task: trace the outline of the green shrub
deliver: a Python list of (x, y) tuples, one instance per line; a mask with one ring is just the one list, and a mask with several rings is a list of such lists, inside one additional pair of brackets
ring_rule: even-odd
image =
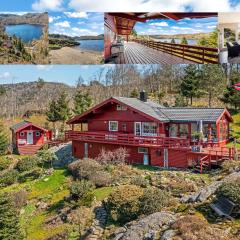
[(18, 171), (14, 170), (10, 170), (5, 172), (1, 174), (0, 175), (0, 187), (5, 187), (13, 184), (17, 182), (18, 178), (18, 173), (19, 175)]
[(131, 179), (131, 184), (145, 188), (149, 185), (149, 184), (148, 180), (141, 176), (136, 176)]
[(76, 200), (84, 198), (89, 192), (91, 192), (94, 187), (94, 186), (91, 182), (84, 180), (79, 181), (73, 182), (71, 186), (70, 187), (70, 193), (73, 199)]
[(139, 199), (143, 194), (143, 189), (137, 186), (133, 185), (127, 185), (123, 186), (119, 186), (115, 191), (110, 194), (106, 203), (106, 208), (108, 212), (111, 219), (111, 220), (116, 221), (122, 224), (128, 222), (137, 218), (139, 214), (141, 206)]
[(94, 199), (94, 194), (90, 192), (88, 193), (80, 199), (78, 201), (78, 205), (87, 207), (91, 207), (92, 203)]
[(6, 132), (2, 123), (0, 123), (0, 155), (3, 155), (7, 153), (8, 147), (9, 142), (8, 139)]
[(151, 214), (155, 212), (160, 212), (164, 206), (167, 206), (170, 198), (170, 194), (167, 192), (163, 190), (161, 190), (157, 188), (149, 188), (145, 189), (143, 194), (140, 198), (141, 206), (141, 213), (144, 214)]
[(91, 182), (95, 184), (96, 187), (105, 187), (110, 185), (112, 181), (111, 174), (108, 173), (103, 171), (98, 171), (94, 174), (89, 176), (88, 178)]
[(31, 171), (26, 171), (19, 174), (19, 176), (18, 181), (21, 182), (26, 182), (28, 180), (32, 180), (40, 178), (42, 174), (42, 169), (39, 167), (34, 167), (36, 168), (29, 170)]
[(224, 183), (219, 187), (217, 191), (217, 195), (218, 197), (223, 196), (227, 198), (233, 202), (236, 203), (240, 203), (240, 181), (236, 181), (238, 182), (234, 182)]
[(82, 179), (89, 179), (89, 177), (95, 174), (97, 173), (95, 172), (102, 170), (103, 168), (99, 163), (94, 160), (90, 159), (86, 159), (82, 160), (78, 160), (74, 162), (69, 165), (69, 169), (71, 172), (74, 178), (77, 179), (81, 180)]
[(37, 158), (38, 156), (40, 163), (43, 165), (41, 166), (47, 165), (47, 167), (53, 167), (53, 162), (57, 160), (58, 159), (55, 153), (51, 151), (45, 147), (44, 149), (38, 151), (37, 154)]
[(240, 168), (240, 161), (235, 161), (231, 160), (233, 161), (224, 161), (222, 165), (222, 168), (224, 172), (231, 172), (235, 170), (239, 170)]
[(19, 160), (16, 166), (16, 169), (20, 172), (30, 171), (31, 170), (38, 166), (39, 162), (39, 159), (37, 157), (31, 156), (27, 156)]
[(8, 169), (11, 164), (11, 160), (7, 157), (1, 157), (0, 160), (0, 171), (7, 169)]

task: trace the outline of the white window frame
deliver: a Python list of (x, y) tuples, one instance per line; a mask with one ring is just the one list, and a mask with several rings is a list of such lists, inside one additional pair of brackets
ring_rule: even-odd
[[(117, 132), (118, 130), (118, 121), (109, 121), (109, 131), (113, 132)], [(111, 125), (112, 123), (116, 124), (116, 129), (111, 129)]]
[(126, 111), (127, 109), (127, 107), (123, 105), (118, 104), (117, 107), (117, 111)]
[(25, 136), (25, 132), (20, 132), (20, 137), (24, 137)]
[(35, 136), (36, 134), (36, 137), (42, 136), (41, 135), (40, 131), (36, 131)]
[(142, 147), (138, 147), (138, 153), (144, 154), (148, 154), (148, 148)]
[[(142, 136), (157, 136), (157, 127), (157, 123), (151, 122), (142, 122), (142, 128), (141, 126)], [(155, 124), (156, 126), (156, 132), (154, 133), (145, 133), (144, 130), (144, 125), (146, 124), (150, 124), (148, 125), (153, 124)]]

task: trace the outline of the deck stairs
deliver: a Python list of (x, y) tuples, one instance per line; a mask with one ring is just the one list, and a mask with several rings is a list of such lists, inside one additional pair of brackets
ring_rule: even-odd
[(18, 146), (18, 153), (21, 155), (34, 155), (39, 150), (42, 148), (42, 145), (25, 145), (21, 146)]

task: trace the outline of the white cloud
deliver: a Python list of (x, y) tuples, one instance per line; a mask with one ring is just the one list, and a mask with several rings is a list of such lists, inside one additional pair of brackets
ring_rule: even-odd
[(101, 3), (99, 3), (99, 0), (70, 0), (69, 7), (77, 11), (103, 12), (127, 12), (131, 11), (138, 12), (153, 12), (157, 9), (161, 9), (161, 11), (186, 11), (186, 8), (189, 7), (194, 11), (212, 12), (216, 12), (236, 11), (240, 9), (240, 2), (234, 7), (231, 6), (231, 1), (229, 0), (180, 0), (150, 0), (146, 1), (140, 0), (130, 0), (132, 1), (126, 0), (117, 1), (107, 0), (101, 0)]
[(0, 79), (5, 79), (10, 77), (11, 76), (9, 72), (5, 72), (1, 74), (0, 75)]
[(45, 11), (49, 10), (54, 11), (61, 10), (62, 8), (63, 0), (36, 0), (32, 5), (33, 10), (38, 11)]
[(70, 18), (88, 18), (88, 14), (85, 12), (64, 12), (65, 15)]
[(52, 69), (52, 67), (54, 66), (48, 65), (38, 65), (36, 66), (38, 70), (45, 70), (43, 71), (48, 70)]
[(51, 23), (61, 18), (60, 16), (55, 17), (49, 16), (49, 23)]
[(152, 26), (163, 27), (167, 27), (168, 25), (168, 23), (166, 22), (156, 22), (148, 24)]
[(216, 28), (216, 24), (215, 26), (207, 26), (208, 29), (215, 29)]
[(62, 21), (64, 22), (58, 22), (54, 24), (54, 25), (58, 27), (68, 28), (72, 27), (70, 26), (70, 22), (66, 21)]

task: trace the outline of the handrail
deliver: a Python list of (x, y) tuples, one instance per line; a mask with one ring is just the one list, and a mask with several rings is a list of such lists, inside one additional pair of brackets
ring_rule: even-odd
[(101, 142), (119, 144), (147, 146), (148, 145), (155, 146), (159, 146), (171, 148), (185, 148), (189, 149), (190, 147), (190, 140), (188, 139), (176, 138), (165, 137), (155, 136), (136, 136), (133, 134), (121, 134), (117, 133), (101, 132), (88, 132), (74, 131), (70, 130), (65, 132), (65, 136), (67, 140), (78, 140), (94, 142)]
[(177, 56), (182, 58), (188, 60), (198, 63), (209, 63), (216, 64), (219, 62), (218, 59), (218, 50), (217, 48), (213, 48), (201, 46), (187, 45), (183, 44), (179, 44), (160, 42), (155, 41), (151, 40), (136, 39), (132, 39), (133, 41), (148, 47)]

